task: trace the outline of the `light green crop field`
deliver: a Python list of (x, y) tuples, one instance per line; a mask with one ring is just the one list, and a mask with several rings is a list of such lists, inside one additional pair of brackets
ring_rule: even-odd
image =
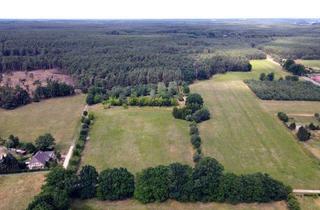
[(285, 77), (288, 73), (282, 70), (281, 66), (278, 65), (267, 60), (253, 60), (250, 62), (254, 69), (253, 71), (249, 72), (230, 72), (223, 74), (215, 75), (214, 78), (215, 81), (222, 81), (241, 80), (252, 79), (256, 79), (258, 80), (261, 73), (269, 73), (274, 72), (275, 74), (275, 78), (277, 79), (281, 77)]
[(80, 201), (78, 200), (72, 204), (73, 209), (82, 210), (166, 210), (170, 209), (181, 210), (193, 210), (197, 209), (206, 210), (212, 210), (216, 209), (223, 210), (286, 210), (287, 208), (285, 202), (277, 202), (262, 204), (255, 204), (257, 203), (249, 204), (240, 204), (236, 205), (216, 203), (182, 203), (174, 201), (169, 201), (162, 203), (142, 204), (138, 202), (133, 200), (129, 200), (113, 202), (93, 200)]
[(271, 114), (262, 107), (259, 100), (241, 80), (254, 77), (262, 72), (268, 72), (274, 70), (278, 76), (284, 73), (279, 69), (275, 68), (275, 65), (266, 61), (253, 61), (253, 72), (241, 74), (237, 73), (228, 73), (224, 75), (218, 75), (210, 80), (198, 82), (190, 86), (193, 93), (197, 92), (203, 95), (206, 104), (213, 116), (211, 120), (204, 122), (200, 124), (200, 132), (203, 142), (203, 148), (204, 154), (214, 157), (220, 161), (225, 167), (227, 171), (234, 172), (238, 174), (244, 173), (261, 172), (265, 172), (295, 188), (305, 188), (316, 189), (320, 188), (320, 168), (317, 160), (311, 157), (288, 130), (279, 122), (275, 115)]
[(117, 108), (103, 109), (100, 104), (89, 109), (94, 112), (96, 119), (90, 131), (90, 139), (85, 148), (82, 158), (82, 165), (87, 164), (93, 165), (100, 171), (104, 169), (115, 167), (125, 167), (132, 172), (137, 172), (144, 168), (161, 164), (167, 164), (178, 161), (183, 163), (192, 164), (192, 149), (189, 137), (188, 122), (174, 119), (171, 113), (172, 108), (157, 108), (147, 107), (143, 108), (129, 107), (129, 109)]
[(23, 141), (33, 142), (38, 136), (48, 132), (52, 134), (56, 140), (57, 146), (60, 149), (64, 152), (68, 149), (71, 143), (81, 116), (81, 113), (84, 107), (84, 95), (77, 95), (77, 96), (57, 98), (45, 100), (38, 103), (34, 103), (11, 110), (0, 109), (0, 137), (6, 138), (11, 134), (19, 137)]
[(28, 204), (32, 201), (33, 197), (39, 193), (42, 185), (44, 181), (46, 172), (32, 172), (34, 173), (29, 173), (13, 174), (0, 176), (0, 209), (5, 210), (22, 210), (27, 208)]

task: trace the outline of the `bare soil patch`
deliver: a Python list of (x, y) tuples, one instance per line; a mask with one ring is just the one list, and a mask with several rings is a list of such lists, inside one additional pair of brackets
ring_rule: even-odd
[(32, 94), (33, 92), (39, 84), (44, 85), (46, 85), (48, 79), (63, 82), (69, 85), (70, 85), (74, 86), (74, 82), (71, 76), (67, 75), (63, 73), (57, 69), (38, 69), (40, 70), (26, 71), (15, 71), (7, 73), (2, 74), (0, 78), (0, 86), (4, 86), (7, 85), (11, 87), (14, 87), (18, 85), (23, 88), (29, 92), (29, 94)]

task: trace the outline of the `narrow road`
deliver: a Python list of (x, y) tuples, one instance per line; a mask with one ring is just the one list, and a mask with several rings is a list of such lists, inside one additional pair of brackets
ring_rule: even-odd
[(315, 190), (299, 189), (293, 189), (293, 193), (296, 195), (320, 195), (320, 190)]
[[(73, 153), (73, 149), (74, 149), (77, 138), (77, 137), (78, 136), (74, 137), (72, 144), (69, 149), (64, 161), (63, 166), (66, 170), (68, 166)], [(88, 111), (88, 105), (86, 105), (83, 110), (83, 112), (86, 111)]]
[(310, 82), (314, 84), (315, 85), (320, 86), (320, 83), (317, 82), (308, 77), (303, 76), (302, 78), (305, 80)]

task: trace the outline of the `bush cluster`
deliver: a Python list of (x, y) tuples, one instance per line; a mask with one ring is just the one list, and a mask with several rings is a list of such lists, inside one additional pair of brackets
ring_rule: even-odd
[(0, 107), (6, 109), (13, 109), (23, 105), (25, 105), (31, 102), (31, 99), (27, 91), (18, 86), (14, 88), (7, 86), (2, 86), (4, 87), (0, 87)]
[(295, 63), (295, 61), (290, 59), (288, 59), (282, 64), (283, 68), (295, 75), (301, 76), (305, 74), (306, 72), (306, 70), (304, 65)]
[(204, 107), (203, 106), (203, 98), (197, 93), (191, 93), (193, 94), (189, 94), (186, 100), (185, 106), (181, 108), (175, 107), (174, 108), (172, 113), (174, 117), (174, 118), (179, 119), (187, 120), (188, 121), (194, 121), (198, 123), (210, 119), (210, 113), (208, 109)]
[(94, 119), (94, 115), (91, 113), (86, 112), (88, 111), (84, 111), (82, 115), (81, 122), (81, 128), (79, 134), (72, 156), (69, 163), (68, 169), (72, 171), (77, 171), (81, 160), (81, 154), (84, 149), (87, 138), (89, 133), (90, 125), (93, 121)]
[(178, 103), (176, 99), (174, 98), (170, 98), (154, 97), (152, 98), (148, 96), (143, 96), (141, 97), (130, 97), (123, 100), (122, 100), (118, 98), (111, 97), (107, 100), (104, 103), (104, 104), (114, 106), (121, 106), (125, 105), (136, 106), (176, 106)]
[(189, 127), (190, 139), (192, 146), (193, 144), (194, 151), (193, 160), (195, 163), (200, 161), (200, 160), (202, 157), (201, 142), (201, 138), (199, 134), (199, 130), (198, 130), (196, 122), (192, 122)]
[(287, 201), (287, 205), (289, 210), (298, 210), (302, 209), (300, 207), (300, 205), (296, 197), (291, 193), (288, 196)]
[(295, 100), (316, 101), (320, 101), (320, 87), (315, 85), (310, 82), (306, 81), (290, 81), (286, 80), (272, 81), (266, 81), (246, 80), (245, 82), (256, 95), (258, 98), (265, 100)]
[(282, 112), (278, 112), (277, 115), (279, 119), (283, 122), (285, 122), (285, 123), (289, 121), (289, 118), (286, 113)]
[(272, 73), (264, 74), (266, 73), (261, 73), (259, 78), (261, 82), (262, 81), (273, 81), (274, 79), (274, 72), (270, 72)]

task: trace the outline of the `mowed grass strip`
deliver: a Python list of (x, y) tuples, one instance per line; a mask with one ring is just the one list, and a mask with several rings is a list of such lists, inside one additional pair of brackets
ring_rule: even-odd
[[(234, 172), (238, 174), (257, 172), (265, 172), (280, 180), (296, 188), (301, 188), (320, 189), (320, 183), (318, 179), (320, 176), (320, 168), (318, 163), (315, 159), (311, 158), (288, 130), (277, 120), (276, 116), (269, 113), (260, 106), (259, 101), (246, 85), (240, 80), (227, 80), (221, 81), (218, 76), (210, 80), (195, 83), (191, 87), (192, 92), (197, 92), (203, 95), (206, 105), (214, 117), (210, 120), (200, 124), (200, 131), (203, 142), (203, 146), (204, 154), (217, 158), (225, 167), (227, 171)], [(254, 66), (254, 71), (261, 72), (261, 67)], [(224, 74), (220, 76), (226, 77)]]
[(22, 210), (27, 208), (28, 204), (32, 201), (33, 197), (39, 193), (44, 182), (46, 172), (34, 172), (32, 173), (26, 173), (16, 174), (4, 175), (0, 176), (0, 209), (5, 210)]
[(192, 164), (192, 149), (189, 138), (188, 129), (188, 122), (174, 119), (171, 114), (172, 108), (157, 108), (147, 107), (141, 108), (129, 107), (129, 109), (117, 108), (103, 109), (101, 105), (96, 105), (98, 106), (90, 107), (90, 111), (93, 111), (96, 117), (95, 121), (90, 131), (90, 139), (86, 145), (82, 159), (82, 165), (88, 164), (93, 165), (100, 171), (104, 169), (116, 167), (124, 167), (133, 172), (137, 172), (145, 168), (152, 166), (156, 166), (160, 164), (169, 164), (173, 162), (179, 162), (188, 164)]
[(11, 134), (19, 137), (23, 141), (33, 142), (38, 136), (48, 132), (52, 134), (56, 140), (57, 146), (63, 151), (67, 151), (72, 141), (77, 126), (80, 120), (82, 110), (83, 110), (85, 101), (84, 99), (84, 95), (76, 95), (76, 96), (56, 98), (52, 99), (44, 100), (38, 103), (34, 103), (12, 110), (8, 110), (0, 109), (0, 135), (2, 138), (6, 138)]
[(201, 202), (193, 203), (183, 203), (175, 201), (168, 201), (161, 203), (142, 204), (137, 201), (133, 200), (118, 201), (114, 202), (104, 201), (100, 201), (93, 199), (84, 201), (77, 200), (72, 203), (72, 209), (83, 210), (166, 210), (170, 209), (181, 210), (193, 210), (197, 209), (206, 210), (211, 210), (215, 209), (224, 210), (286, 210), (287, 208), (285, 202), (275, 202), (263, 204), (259, 204), (255, 203), (251, 204), (239, 204), (235, 205), (220, 203), (199, 203)]

